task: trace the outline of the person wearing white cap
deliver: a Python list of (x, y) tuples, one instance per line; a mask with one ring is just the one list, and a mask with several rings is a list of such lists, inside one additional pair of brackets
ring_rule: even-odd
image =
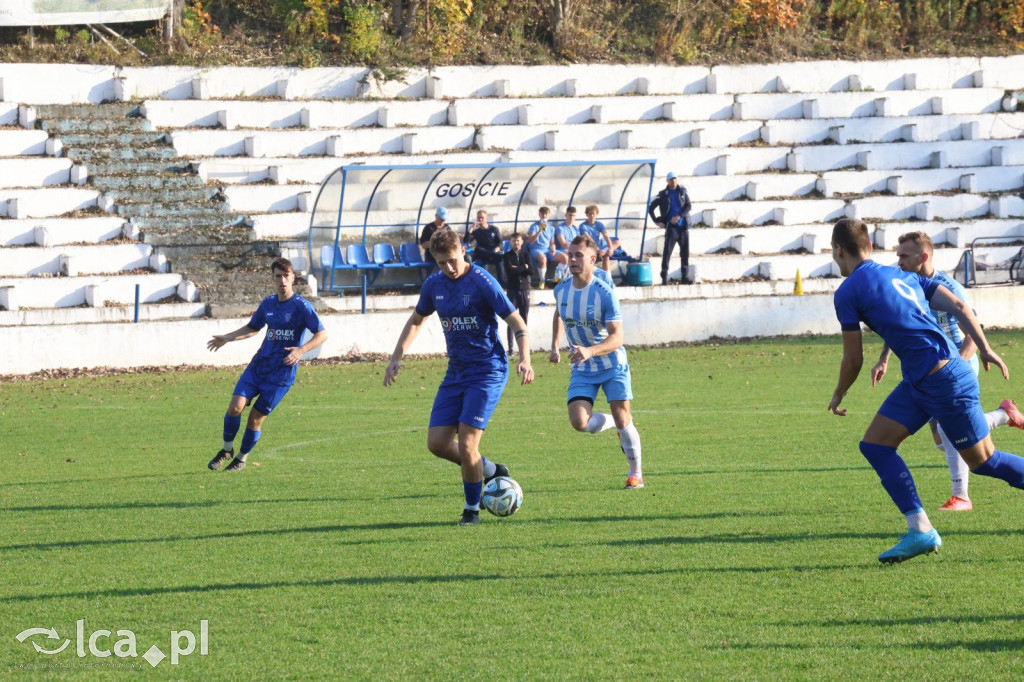
[(447, 225), (448, 212), (446, 207), (441, 206), (436, 209), (435, 214), (435, 219), (424, 226), (421, 233), (420, 240), (420, 245), (424, 252), (424, 260), (435, 264), (435, 260), (429, 249), (430, 240), (435, 231)]
[(667, 183), (666, 188), (661, 190), (649, 206), (649, 214), (656, 224), (665, 229), (665, 243), (662, 256), (661, 277), (662, 286), (668, 283), (669, 264), (674, 248), (678, 243), (681, 262), (681, 283), (691, 284), (688, 275), (689, 247), (688, 229), (690, 224), (690, 213), (691, 203), (685, 188), (679, 183), (675, 172), (669, 172), (666, 177)]

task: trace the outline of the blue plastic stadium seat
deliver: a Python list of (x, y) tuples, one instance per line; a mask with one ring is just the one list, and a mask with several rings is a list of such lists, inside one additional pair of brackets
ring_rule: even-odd
[(397, 259), (393, 245), (389, 243), (379, 243), (373, 246), (373, 262), (384, 268), (403, 268), (408, 267)]

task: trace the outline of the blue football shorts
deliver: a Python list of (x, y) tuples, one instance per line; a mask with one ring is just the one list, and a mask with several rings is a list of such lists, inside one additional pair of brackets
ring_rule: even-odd
[(261, 382), (251, 368), (247, 367), (240, 377), (232, 394), (244, 397), (250, 403), (256, 398), (253, 408), (265, 415), (269, 415), (286, 395), (291, 387), (265, 382)]
[(976, 377), (970, 365), (956, 355), (941, 369), (913, 383), (903, 380), (889, 395), (877, 412), (899, 423), (913, 434), (932, 418), (936, 419), (956, 449), (961, 450), (980, 442), (988, 435), (989, 429), (980, 401), (980, 388)]
[(584, 372), (573, 369), (567, 391), (567, 403), (577, 400), (585, 400), (594, 405), (599, 389), (603, 390), (607, 401), (624, 401), (633, 399), (631, 388), (631, 375), (628, 364), (622, 364), (600, 372)]
[(481, 429), (485, 429), (497, 405), (507, 383), (508, 373), (508, 370), (470, 377), (449, 372), (439, 387), (434, 401), (430, 417), (429, 426), (455, 426), (461, 423)]

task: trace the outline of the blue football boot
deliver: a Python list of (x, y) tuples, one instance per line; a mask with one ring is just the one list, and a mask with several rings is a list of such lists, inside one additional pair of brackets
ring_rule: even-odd
[(883, 563), (897, 563), (908, 560), (919, 555), (937, 552), (942, 544), (941, 538), (934, 528), (926, 532), (908, 531), (895, 546), (879, 555), (878, 560)]

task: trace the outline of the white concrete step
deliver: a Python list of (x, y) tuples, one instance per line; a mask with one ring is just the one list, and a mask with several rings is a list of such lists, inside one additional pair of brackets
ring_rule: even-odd
[[(0, 288), (12, 287), (19, 308), (65, 308), (89, 304), (89, 299), (101, 303), (109, 301), (111, 305), (133, 304), (135, 299), (135, 285), (140, 285), (140, 301), (149, 305), (175, 295), (182, 278), (178, 273), (159, 274), (88, 275), (73, 277), (0, 277)], [(89, 287), (95, 287), (90, 294)]]
[(95, 190), (68, 188), (47, 188), (43, 189), (0, 189), (0, 217), (8, 217), (17, 219), (51, 217), (60, 216), (75, 211), (96, 207), (101, 193)]
[(46, 143), (49, 136), (47, 132), (42, 130), (25, 130), (18, 128), (1, 128), (0, 133), (0, 157), (35, 156), (41, 156), (46, 154)]
[(388, 128), (338, 129), (313, 131), (295, 130), (248, 131), (242, 130), (176, 130), (169, 133), (178, 154), (187, 157), (224, 156), (272, 157), (281, 156), (340, 156), (344, 154), (418, 154), (458, 148), (468, 149), (474, 144), (475, 130), (471, 127), (438, 126), (429, 128)]
[(0, 249), (0, 277), (18, 277), (42, 275), (56, 276), (65, 271), (68, 275), (116, 273), (120, 271), (150, 268), (157, 263), (151, 263), (152, 249), (149, 245), (133, 243), (129, 244), (103, 244), (86, 246), (30, 247)]
[[(43, 309), (10, 311), (0, 310), (0, 327), (25, 326), (79, 325), (108, 322), (129, 323), (134, 321), (134, 304), (99, 307), (49, 308)], [(204, 317), (207, 310), (204, 303), (152, 303), (139, 306), (139, 322), (146, 322)]]
[(34, 158), (16, 157), (14, 158), (0, 158), (0, 189), (13, 188), (28, 188), (68, 184), (71, 180), (72, 163), (69, 159), (57, 158)]
[(120, 237), (123, 232), (125, 220), (120, 216), (99, 217), (64, 218), (38, 218), (14, 220), (0, 220), (0, 246), (36, 246), (81, 243), (101, 243)]

